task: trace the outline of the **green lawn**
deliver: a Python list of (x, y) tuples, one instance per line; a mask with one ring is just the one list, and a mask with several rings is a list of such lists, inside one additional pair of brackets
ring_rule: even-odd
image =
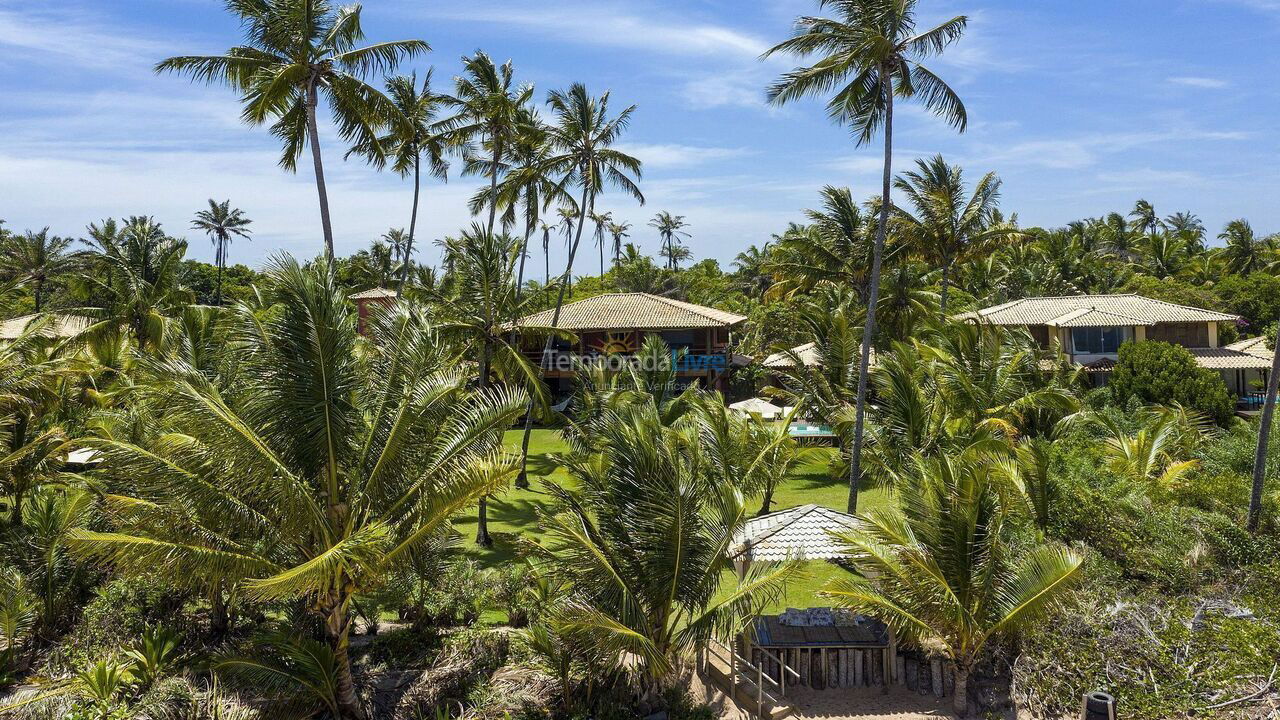
[[(455, 526), (463, 536), (467, 553), (486, 567), (497, 567), (514, 559), (514, 545), (518, 537), (536, 538), (539, 532), (536, 509), (550, 501), (542, 488), (543, 480), (569, 481), (567, 473), (550, 460), (549, 455), (567, 449), (556, 430), (536, 429), (531, 436), (529, 468), (532, 487), (528, 491), (512, 487), (489, 499), (489, 528), (495, 544), (489, 550), (473, 544), (476, 521), (474, 510), (455, 519)], [(829, 450), (805, 466), (795, 478), (775, 491), (773, 511), (810, 503), (844, 511), (847, 500), (846, 478), (828, 475)], [(777, 608), (821, 604), (814, 596), (815, 591), (844, 571), (828, 563), (815, 561), (806, 564), (806, 577), (792, 584)], [(881, 489), (862, 492), (859, 509), (871, 508), (889, 501), (889, 494)], [(506, 442), (518, 450), (521, 430), (507, 432)]]

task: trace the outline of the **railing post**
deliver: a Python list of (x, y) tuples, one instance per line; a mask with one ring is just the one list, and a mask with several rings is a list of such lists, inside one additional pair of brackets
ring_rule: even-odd
[(764, 716), (763, 705), (763, 669), (762, 665), (757, 665), (757, 711), (763, 719)]

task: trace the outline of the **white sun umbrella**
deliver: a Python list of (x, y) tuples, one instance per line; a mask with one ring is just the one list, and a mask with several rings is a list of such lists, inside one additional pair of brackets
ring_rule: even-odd
[(758, 415), (764, 419), (771, 420), (783, 415), (783, 408), (773, 404), (763, 398), (755, 397), (729, 405), (730, 409), (745, 413)]

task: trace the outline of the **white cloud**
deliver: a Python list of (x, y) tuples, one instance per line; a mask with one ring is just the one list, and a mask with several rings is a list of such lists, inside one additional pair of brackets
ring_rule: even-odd
[(1228, 86), (1227, 81), (1214, 78), (1194, 76), (1177, 76), (1166, 79), (1169, 83), (1191, 87), (1209, 89), (1220, 89)]
[[(1195, 172), (1183, 170), (1161, 170), (1150, 168), (1134, 168), (1136, 169), (1101, 172), (1096, 176), (1098, 180), (1109, 185), (1117, 185), (1127, 189), (1148, 190), (1174, 185), (1184, 186), (1200, 184), (1206, 181), (1204, 176)], [(1112, 191), (1117, 188), (1107, 188)]]
[(0, 55), (0, 64), (16, 60), (13, 50), (21, 50), (23, 57), (46, 62), (69, 63), (95, 69), (112, 68), (118, 72), (124, 70), (149, 70), (153, 63), (171, 53), (172, 46), (139, 35), (122, 28), (114, 28), (103, 22), (92, 22), (81, 13), (60, 12), (51, 4), (42, 4), (38, 10), (20, 11), (0, 8), (0, 48), (6, 48)]
[(642, 161), (645, 169), (662, 169), (690, 167), (704, 164), (712, 161), (743, 156), (750, 152), (744, 148), (704, 147), (676, 144), (648, 144), (622, 143), (616, 146), (621, 151), (634, 156)]
[(585, 4), (556, 8), (540, 5), (531, 9), (526, 5), (498, 5), (487, 3), (482, 6), (469, 2), (449, 8), (434, 8), (423, 12), (426, 17), (461, 22), (477, 22), (535, 28), (547, 35), (587, 44), (629, 48), (672, 55), (692, 55), (719, 56), (754, 60), (770, 46), (765, 41), (750, 34), (721, 25), (695, 22), (680, 17), (660, 18), (636, 15), (628, 5)]
[(684, 84), (680, 93), (693, 109), (710, 109), (724, 107), (766, 108), (765, 87), (766, 80), (758, 73), (747, 73), (710, 74), (688, 80)]

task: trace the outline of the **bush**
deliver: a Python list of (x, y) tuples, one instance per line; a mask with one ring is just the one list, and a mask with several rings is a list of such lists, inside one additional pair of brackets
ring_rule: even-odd
[(1224, 310), (1244, 317), (1247, 328), (1256, 333), (1260, 329), (1273, 322), (1280, 316), (1280, 278), (1264, 272), (1258, 272), (1245, 276), (1228, 274), (1215, 285), (1214, 290), (1221, 299)]
[(1124, 404), (1134, 397), (1145, 403), (1169, 405), (1176, 404), (1203, 412), (1221, 426), (1227, 427), (1234, 415), (1234, 401), (1218, 373), (1197, 366), (1192, 355), (1183, 347), (1159, 341), (1146, 341), (1121, 344), (1117, 363), (1110, 377), (1109, 384), (1112, 396), (1116, 402)]

